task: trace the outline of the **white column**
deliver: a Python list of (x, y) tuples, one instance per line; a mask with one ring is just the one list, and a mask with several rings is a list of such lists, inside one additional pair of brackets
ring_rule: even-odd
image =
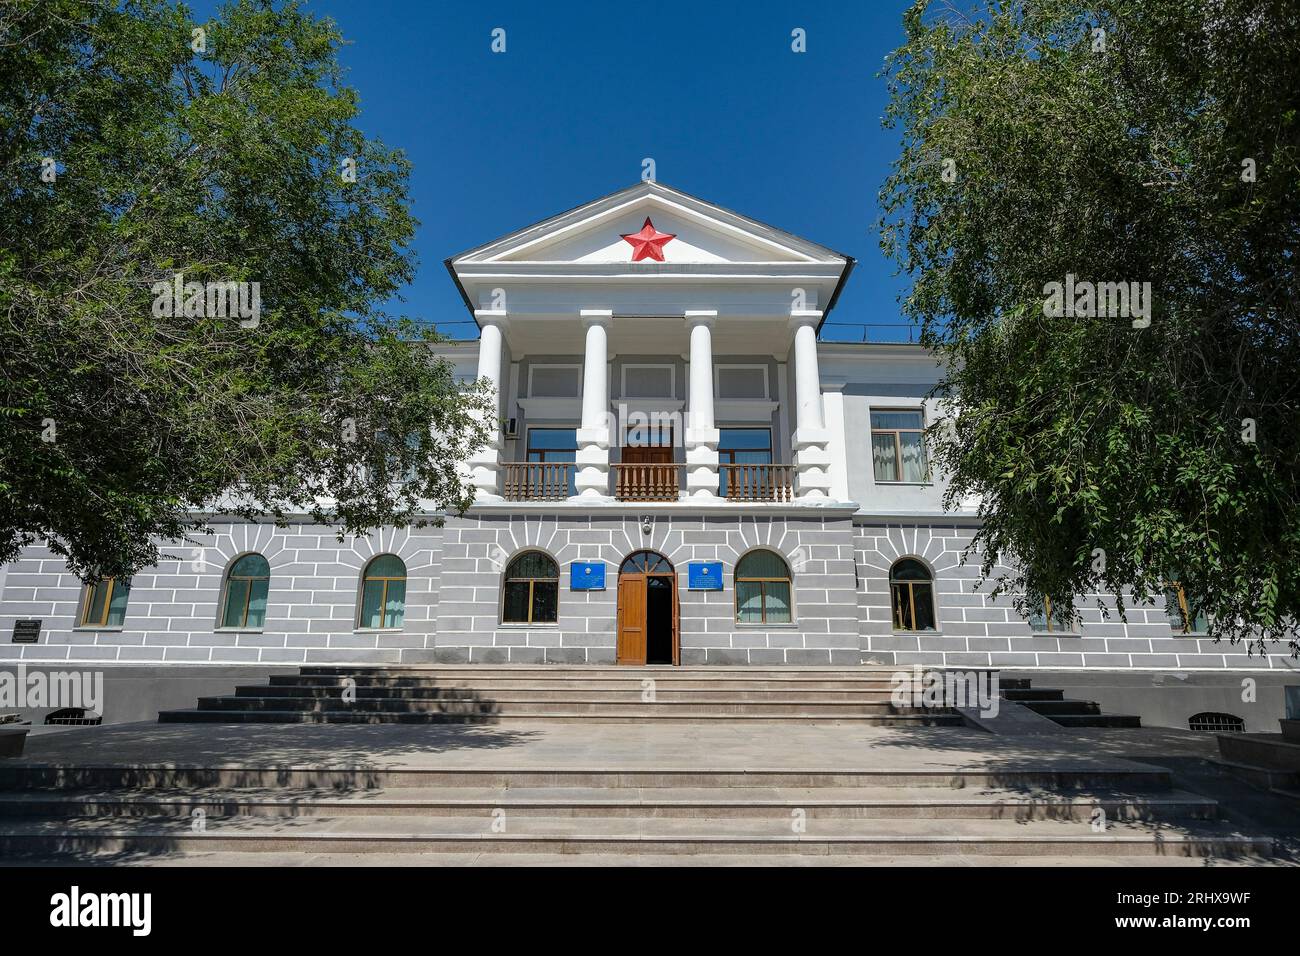
[(475, 500), (480, 501), (500, 500), (498, 478), (502, 443), (500, 419), (503, 336), (508, 314), (502, 310), (474, 310), (480, 329), (479, 352), (477, 380), (490, 382), (491, 407), (485, 417), (489, 432), (488, 443), (470, 457), (468, 462), (469, 482), (475, 489)]
[(577, 469), (576, 482), (577, 498), (586, 501), (609, 499), (609, 457), (610, 441), (607, 353), (608, 349), (608, 331), (612, 322), (612, 310), (580, 310), (580, 316), (585, 332), (585, 344), (581, 427), (577, 431)]
[(822, 403), (817, 351), (816, 328), (822, 317), (820, 310), (791, 310), (790, 323), (794, 330), (796, 426), (792, 441), (795, 470), (795, 492), (798, 500), (810, 503), (822, 503), (830, 500), (830, 456), (827, 450), (831, 437), (825, 426)]
[(690, 338), (689, 367), (689, 403), (685, 441), (687, 471), (686, 494), (691, 499), (709, 499), (717, 497), (719, 488), (718, 467), (719, 459), (717, 450), (720, 437), (714, 418), (713, 359), (711, 333), (717, 317), (716, 310), (685, 311)]

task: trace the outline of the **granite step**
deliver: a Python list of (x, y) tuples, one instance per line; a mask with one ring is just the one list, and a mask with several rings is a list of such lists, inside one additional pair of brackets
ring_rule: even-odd
[(730, 688), (736, 690), (817, 691), (836, 691), (889, 692), (898, 684), (891, 679), (752, 678), (731, 676), (705, 676), (681, 677), (669, 672), (642, 673), (620, 678), (609, 676), (578, 677), (538, 675), (524, 678), (495, 676), (416, 676), (356, 674), (321, 675), (270, 675), (269, 684), (274, 687), (342, 687), (350, 680), (356, 687), (425, 688), (479, 688), (510, 689), (529, 688), (617, 690), (646, 686), (645, 681), (652, 681), (657, 688), (682, 690)]
[(325, 789), (346, 792), (416, 788), (528, 789), (542, 787), (624, 789), (737, 788), (742, 791), (754, 788), (931, 788), (960, 791), (1007, 788), (1026, 790), (1101, 790), (1150, 793), (1168, 792), (1172, 777), (1166, 769), (1141, 766), (1126, 768), (1086, 761), (1038, 761), (936, 769), (879, 766), (871, 769), (816, 768), (655, 767), (651, 768), (588, 767), (474, 768), (441, 769), (375, 765), (366, 766), (282, 764), (151, 765), (0, 763), (0, 792), (51, 790), (66, 792), (128, 788), (149, 791), (204, 788)]
[[(533, 687), (526, 684), (516, 687), (491, 687), (473, 684), (401, 687), (359, 684), (354, 687), (356, 699), (388, 699), (433, 700), (453, 698), (497, 698), (534, 701), (580, 699), (591, 701), (615, 701), (640, 700), (650, 692), (656, 700), (692, 701), (697, 700), (718, 700), (736, 702), (788, 701), (827, 702), (890, 702), (894, 691), (881, 689), (859, 690), (831, 689), (747, 689), (724, 686), (680, 689), (657, 682), (652, 688), (644, 688), (639, 683), (610, 687)], [(302, 685), (237, 685), (234, 696), (240, 698), (339, 699), (346, 686), (341, 683), (333, 686)]]
[(424, 713), (518, 715), (543, 715), (556, 712), (614, 715), (632, 712), (639, 714), (652, 710), (672, 715), (722, 715), (735, 714), (761, 716), (801, 715), (884, 715), (933, 713), (935, 708), (897, 707), (888, 701), (810, 701), (785, 699), (753, 701), (708, 698), (681, 700), (659, 697), (649, 702), (631, 694), (622, 698), (594, 699), (573, 695), (552, 699), (538, 699), (518, 691), (507, 696), (486, 698), (458, 696), (421, 699), (358, 696), (354, 701), (333, 697), (200, 697), (197, 708), (206, 711), (228, 711), (291, 710), (315, 713)]
[(83, 818), (68, 820), (0, 820), (0, 854), (7, 856), (193, 851), (389, 852), (561, 853), (643, 853), (855, 854), (1062, 855), (1228, 857), (1268, 855), (1273, 850), (1272, 839), (1247, 835), (1224, 823), (1208, 821), (1178, 823), (1118, 821), (1099, 831), (1090, 824), (1066, 820), (893, 819), (874, 824), (848, 819), (573, 818), (499, 814), (424, 818), (401, 816), (337, 816), (285, 820), (252, 816), (232, 818), (196, 828), (190, 818)]
[(950, 789), (931, 787), (698, 787), (654, 788), (553, 787), (494, 788), (486, 787), (415, 787), (355, 790), (267, 788), (124, 789), (83, 791), (33, 790), (0, 792), (0, 817), (189, 817), (199, 809), (210, 819), (245, 816), (279, 817), (417, 815), (426, 817), (488, 815), (497, 810), (524, 816), (789, 818), (797, 810), (814, 819), (1064, 819), (1090, 823), (1099, 808), (1107, 820), (1217, 819), (1216, 802), (1184, 791), (1138, 792), (993, 788)]
[(1052, 714), (1046, 716), (1065, 727), (1084, 728), (1136, 728), (1141, 726), (1140, 716), (1134, 715), (1105, 714)]
[(914, 714), (896, 713), (880, 714), (858, 713), (819, 714), (797, 713), (762, 714), (729, 712), (695, 713), (673, 712), (667, 705), (639, 705), (625, 710), (599, 712), (555, 709), (540, 713), (519, 713), (503, 714), (478, 712), (452, 713), (433, 711), (381, 711), (359, 712), (355, 707), (345, 711), (257, 710), (219, 710), (185, 709), (159, 712), (159, 723), (253, 723), (408, 724), (531, 722), (644, 722), (698, 724), (734, 722), (749, 723), (795, 723), (805, 726), (849, 723), (885, 727), (960, 727), (964, 722), (958, 714), (935, 710)]

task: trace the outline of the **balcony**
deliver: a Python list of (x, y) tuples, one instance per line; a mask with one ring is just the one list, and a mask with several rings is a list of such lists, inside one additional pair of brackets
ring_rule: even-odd
[(576, 464), (571, 462), (513, 462), (502, 464), (503, 486), (503, 497), (510, 501), (562, 501), (574, 494), (574, 477)]
[(616, 499), (624, 501), (677, 501), (680, 496), (685, 465), (676, 463), (630, 464), (621, 463), (611, 465)]
[(719, 466), (722, 496), (732, 501), (751, 502), (790, 502), (794, 500), (793, 486), (794, 466), (785, 464), (723, 464)]
[[(734, 502), (756, 503), (761, 502), (790, 503), (794, 501), (794, 466), (786, 464), (721, 464), (719, 468), (721, 497)], [(503, 496), (508, 501), (563, 501), (574, 495), (576, 464), (572, 462), (502, 462)], [(614, 498), (622, 501), (675, 502), (680, 499), (686, 466), (680, 463), (615, 463), (611, 467)]]

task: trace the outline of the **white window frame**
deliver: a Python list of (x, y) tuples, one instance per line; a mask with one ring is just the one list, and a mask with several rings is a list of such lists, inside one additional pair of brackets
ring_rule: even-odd
[(668, 369), (670, 373), (670, 389), (668, 395), (644, 396), (638, 396), (634, 398), (648, 400), (665, 399), (676, 399), (676, 365), (669, 363), (631, 363), (622, 365), (621, 369), (620, 396), (625, 399), (633, 398), (628, 395), (626, 381), (628, 369)]
[[(570, 400), (582, 398), (584, 383), (583, 366), (579, 364), (564, 364), (541, 363), (529, 365), (528, 377), (528, 398), (541, 398), (551, 400)], [(539, 368), (548, 370), (565, 369), (573, 370), (577, 381), (577, 396), (538, 396), (533, 393), (533, 379), (534, 371)]]
[[(718, 401), (736, 402), (757, 401), (771, 401), (771, 385), (768, 364), (719, 364), (714, 366), (714, 398)], [(725, 370), (759, 369), (763, 372), (764, 394), (760, 398), (748, 397), (749, 398), (723, 397), (720, 393), (721, 371)]]

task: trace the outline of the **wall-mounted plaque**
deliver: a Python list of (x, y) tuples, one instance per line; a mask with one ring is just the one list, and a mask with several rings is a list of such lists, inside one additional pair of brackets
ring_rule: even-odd
[(689, 562), (688, 567), (688, 590), (721, 590), (723, 586), (722, 562)]
[(11, 643), (37, 643), (41, 632), (42, 620), (38, 619), (25, 619), (14, 621)]
[(573, 562), (571, 566), (570, 589), (574, 591), (585, 590), (605, 590), (605, 564), (601, 562)]

